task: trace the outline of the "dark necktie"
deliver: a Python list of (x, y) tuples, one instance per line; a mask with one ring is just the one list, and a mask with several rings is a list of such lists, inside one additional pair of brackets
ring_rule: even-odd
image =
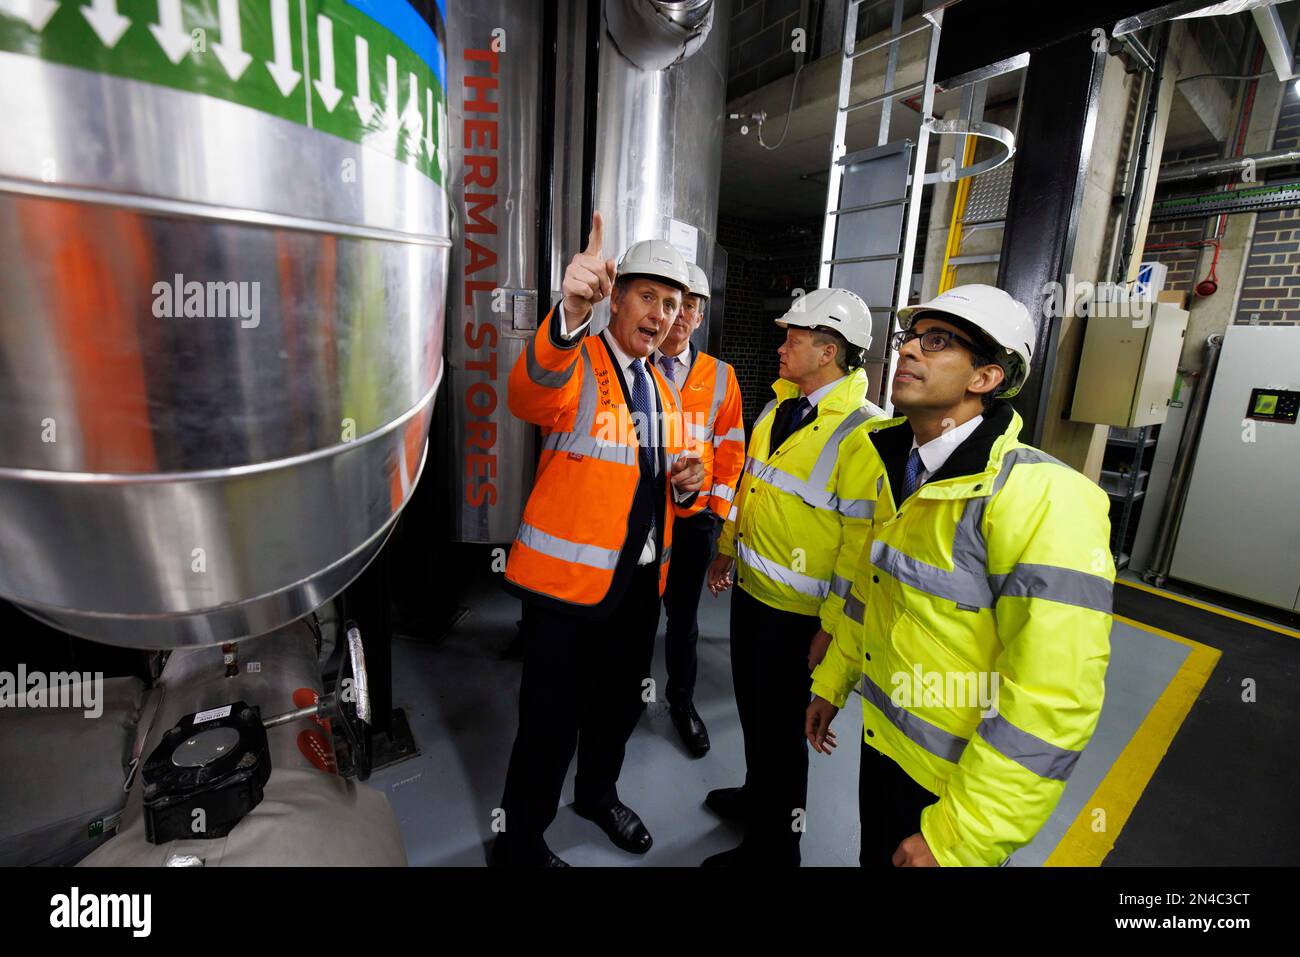
[(770, 445), (770, 450), (775, 451), (799, 428), (808, 413), (812, 408), (806, 397), (801, 397), (796, 400), (785, 400), (778, 409), (777, 415), (774, 423), (772, 441)]
[(905, 466), (903, 498), (905, 499), (911, 496), (920, 485), (920, 475), (923, 470), (923, 465), (918, 448), (913, 448), (910, 453)]
[(651, 474), (655, 474), (655, 455), (649, 446), (651, 409), (647, 374), (641, 359), (634, 359), (630, 367), (633, 374), (632, 404), (642, 460)]
[(659, 360), (665, 374), (669, 381), (675, 383), (675, 370), (676, 366), (680, 360), (674, 356), (661, 355)]

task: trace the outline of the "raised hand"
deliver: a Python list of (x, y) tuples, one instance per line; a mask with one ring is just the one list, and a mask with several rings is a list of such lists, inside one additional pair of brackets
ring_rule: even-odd
[(572, 328), (582, 323), (590, 315), (593, 306), (611, 294), (617, 271), (614, 260), (603, 258), (603, 221), (599, 211), (594, 211), (587, 247), (573, 257), (565, 271), (562, 284), (564, 312), (567, 326)]

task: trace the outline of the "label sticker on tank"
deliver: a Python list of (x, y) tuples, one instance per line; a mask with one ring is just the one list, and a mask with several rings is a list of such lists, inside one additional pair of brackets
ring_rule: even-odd
[(698, 236), (698, 228), (689, 224), (672, 218), (670, 222), (669, 243), (680, 252), (689, 263), (697, 262)]
[(98, 0), (85, 5), (54, 0), (0, 2), (0, 49), (82, 69), (229, 101), (361, 144), (410, 165), (440, 184), (446, 160), (446, 32), (444, 3), (424, 5), (423, 14), (405, 0)]
[(194, 718), (194, 724), (202, 723), (223, 718), (230, 716), (233, 707), (230, 704), (225, 706), (197, 713)]

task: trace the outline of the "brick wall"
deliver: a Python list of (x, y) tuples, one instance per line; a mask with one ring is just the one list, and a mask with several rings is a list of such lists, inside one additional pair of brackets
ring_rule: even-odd
[[(1234, 320), (1234, 324), (1300, 324), (1300, 209), (1293, 208), (1258, 213)], [(1294, 84), (1287, 82), (1272, 149), (1300, 146), (1300, 100)], [(1295, 181), (1295, 169), (1277, 168), (1269, 171), (1268, 180)]]
[[(809, 0), (807, 20), (800, 22), (801, 0), (733, 0), (730, 30), (727, 95), (728, 101), (751, 92), (793, 72), (798, 60), (792, 49), (792, 31), (800, 26), (806, 30), (805, 41), (806, 62), (839, 52), (844, 22), (845, 0)], [(893, 4), (886, 2), (858, 9), (857, 41), (891, 30)], [(904, 0), (903, 21), (920, 14), (922, 0)]]
[(822, 220), (780, 226), (721, 216), (718, 221), (717, 240), (728, 252), (726, 315), (719, 357), (735, 367), (744, 405), (744, 419), (747, 430), (772, 396), (770, 385), (777, 377), (778, 360), (776, 352), (785, 334), (773, 321), (785, 310), (782, 304), (792, 288), (812, 289), (816, 287)]
[(1191, 295), (1195, 286), (1204, 276), (1197, 273), (1203, 247), (1189, 247), (1173, 249), (1151, 250), (1152, 246), (1171, 243), (1197, 241), (1205, 238), (1205, 220), (1192, 219), (1152, 223), (1148, 230), (1143, 261), (1159, 261), (1169, 268), (1164, 289)]
[(793, 72), (796, 58), (791, 49), (793, 30), (799, 26), (800, 0), (733, 0), (726, 97), (728, 101), (748, 93)]

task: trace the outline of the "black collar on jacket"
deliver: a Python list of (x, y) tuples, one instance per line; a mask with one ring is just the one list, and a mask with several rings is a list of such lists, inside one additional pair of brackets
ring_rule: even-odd
[[(952, 453), (940, 469), (928, 479), (927, 483), (983, 472), (987, 467), (993, 444), (1010, 426), (1013, 413), (1012, 407), (1008, 402), (1000, 400), (994, 403), (979, 425)], [(871, 440), (883, 462), (897, 503), (897, 492), (903, 488), (906, 462), (915, 436), (910, 422), (905, 422), (869, 433)]]

